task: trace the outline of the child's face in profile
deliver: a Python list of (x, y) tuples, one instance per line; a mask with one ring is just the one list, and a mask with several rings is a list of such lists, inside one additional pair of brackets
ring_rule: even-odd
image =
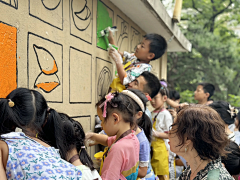
[(152, 97), (151, 104), (153, 107), (153, 108), (158, 109), (162, 108), (164, 105), (165, 100), (166, 102), (166, 97), (161, 95), (159, 92), (153, 99)]
[(146, 62), (144, 63), (149, 63), (153, 57), (152, 56), (153, 53), (148, 52), (150, 51), (150, 43), (152, 43), (148, 40), (145, 39), (145, 37), (139, 45), (138, 44), (135, 52), (135, 56), (140, 60)]
[(199, 100), (197, 101), (201, 100), (200, 101), (208, 98), (207, 93), (204, 92), (203, 87), (202, 85), (198, 85), (194, 93), (194, 96), (195, 100)]
[(109, 115), (107, 121), (103, 116), (102, 110), (98, 107), (97, 108), (97, 114), (99, 117), (101, 121), (101, 124), (102, 128), (108, 136), (114, 136), (116, 134), (114, 126), (114, 120), (111, 115)]

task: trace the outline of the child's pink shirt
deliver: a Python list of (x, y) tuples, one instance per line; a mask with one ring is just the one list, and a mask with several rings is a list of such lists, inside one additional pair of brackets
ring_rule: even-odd
[(131, 170), (139, 161), (139, 148), (140, 150), (138, 138), (136, 137), (135, 133), (130, 133), (130, 134), (124, 137), (118, 141), (114, 144), (113, 144), (116, 139), (116, 136), (110, 137), (107, 139), (108, 147), (111, 147), (106, 158), (105, 159), (103, 165), (101, 178), (104, 180), (117, 180), (121, 179), (122, 180), (126, 180), (126, 179), (122, 174), (123, 171)]

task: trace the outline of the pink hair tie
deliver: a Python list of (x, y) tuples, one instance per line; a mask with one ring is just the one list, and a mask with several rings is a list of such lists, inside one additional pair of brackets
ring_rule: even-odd
[(110, 93), (105, 96), (106, 100), (99, 106), (99, 108), (103, 108), (102, 107), (104, 104), (103, 117), (106, 118), (106, 112), (107, 102), (110, 102), (111, 100), (114, 96), (112, 93)]

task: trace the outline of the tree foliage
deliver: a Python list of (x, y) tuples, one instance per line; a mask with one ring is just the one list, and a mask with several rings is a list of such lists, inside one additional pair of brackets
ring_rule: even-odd
[(189, 90), (194, 91), (198, 82), (209, 82), (215, 85), (216, 91), (213, 99), (223, 100), (227, 100), (228, 94), (239, 95), (240, 78), (239, 45), (239, 37), (236, 36), (233, 29), (240, 21), (240, 17), (238, 13), (240, 9), (240, 0), (183, 0), (183, 10), (182, 21), (180, 25), (185, 36), (192, 44), (192, 52), (186, 53), (168, 53), (168, 81), (170, 88), (180, 87), (181, 91)]

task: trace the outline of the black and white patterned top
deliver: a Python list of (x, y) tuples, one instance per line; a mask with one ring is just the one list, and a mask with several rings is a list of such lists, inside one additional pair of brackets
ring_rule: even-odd
[[(214, 169), (219, 169), (220, 171), (220, 175), (218, 179), (219, 180), (234, 180), (234, 179), (223, 166), (221, 162), (221, 158), (217, 158), (219, 159), (214, 160), (207, 164), (207, 166), (202, 170), (198, 172), (196, 178), (195, 176), (194, 180), (207, 180), (208, 172)], [(191, 170), (190, 166), (188, 166), (186, 170), (182, 173), (178, 180), (190, 180)]]

